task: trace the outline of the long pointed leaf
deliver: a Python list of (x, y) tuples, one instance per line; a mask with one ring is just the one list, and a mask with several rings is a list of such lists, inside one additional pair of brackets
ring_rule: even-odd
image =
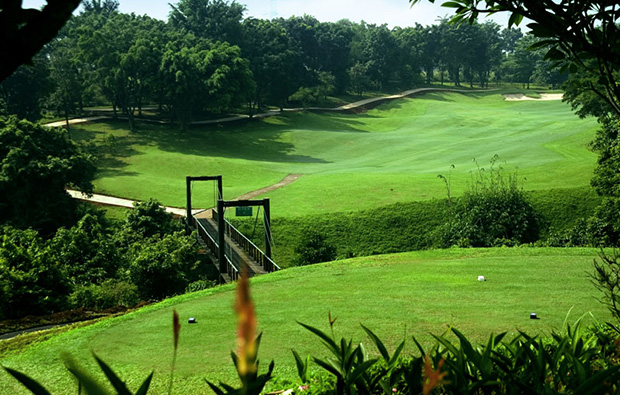
[(304, 324), (300, 322), (297, 323), (302, 326), (316, 335), (321, 338), (326, 345), (327, 345), (331, 352), (337, 356), (339, 356), (339, 348), (335, 342), (332, 338), (322, 331), (309, 325)]
[(416, 345), (422, 356), (426, 355), (426, 353), (422, 345), (417, 340), (414, 335), (413, 337), (412, 335), (412, 339)]
[(37, 381), (26, 375), (20, 372), (10, 368), (3, 367), (5, 371), (16, 379), (35, 395), (51, 395), (49, 391), (48, 391), (41, 385)]
[(349, 378), (350, 382), (353, 383), (359, 379), (369, 368), (377, 362), (377, 359), (374, 359), (363, 362), (354, 369)]
[(262, 330), (257, 337), (255, 341), (256, 345), (256, 352), (258, 355), (258, 350), (260, 346), (263, 333)]
[(236, 369), (238, 370), (239, 357), (237, 355), (234, 351), (231, 351), (231, 358)]
[(356, 358), (358, 358), (363, 361), (362, 353), (361, 352), (359, 346), (356, 349), (351, 352), (349, 349), (346, 351), (350, 352), (345, 356), (346, 360), (344, 361), (343, 362), (343, 373), (345, 373), (351, 370), (355, 364)]
[(313, 358), (314, 362), (329, 372), (340, 378), (344, 377), (344, 375), (341, 369), (341, 368), (336, 365), (330, 360), (325, 361), (317, 358)]
[(113, 371), (108, 365), (95, 354), (93, 352), (93, 356), (108, 379), (110, 383), (116, 391), (118, 395), (131, 395), (131, 393), (128, 389), (126, 385)]
[(225, 393), (216, 385), (205, 379), (205, 381), (216, 395), (225, 395)]
[(388, 352), (382, 341), (369, 329), (362, 324), (360, 324), (361, 326), (371, 339), (376, 346), (386, 363), (388, 363), (390, 359), (389, 353)]
[(302, 359), (296, 351), (296, 350), (293, 349), (291, 350), (294, 356), (297, 368), (298, 374), (299, 377), (302, 382), (302, 383), (306, 383), (308, 378), (307, 377), (307, 371), (308, 367), (309, 355), (304, 363)]
[(399, 357), (405, 345), (405, 340), (403, 340), (399, 345), (395, 351), (391, 358), (388, 362), (388, 368), (390, 368), (394, 366), (398, 360)]
[(74, 375), (85, 390), (89, 395), (107, 395), (108, 393), (106, 389), (84, 372), (80, 368), (76, 366), (67, 366), (67, 369)]
[(135, 394), (136, 395), (146, 395), (148, 391), (150, 384), (154, 374), (154, 372), (151, 372), (150, 374), (144, 381), (138, 390)]

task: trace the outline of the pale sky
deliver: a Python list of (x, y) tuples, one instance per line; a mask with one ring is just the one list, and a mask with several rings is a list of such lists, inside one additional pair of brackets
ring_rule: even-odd
[[(313, 16), (322, 22), (333, 22), (343, 19), (348, 19), (354, 22), (359, 22), (363, 20), (368, 23), (381, 24), (387, 23), (390, 28), (412, 26), (418, 23), (425, 25), (436, 24), (438, 18), (451, 14), (454, 9), (444, 8), (439, 5), (445, 1), (437, 0), (435, 5), (425, 0), (411, 8), (408, 0), (237, 0), (238, 3), (245, 5), (247, 10), (243, 17), (253, 17), (261, 19), (270, 19), (278, 17), (302, 16), (306, 14)], [(169, 3), (174, 3), (178, 1), (160, 0), (120, 0), (120, 11), (126, 13), (146, 14), (154, 18), (166, 20), (170, 10)], [(46, 0), (23, 0), (23, 8), (40, 8)], [(506, 26), (507, 16), (493, 16), (494, 20), (502, 25)]]

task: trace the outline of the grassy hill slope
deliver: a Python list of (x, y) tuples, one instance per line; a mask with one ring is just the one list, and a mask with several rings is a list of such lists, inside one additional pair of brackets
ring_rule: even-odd
[[(481, 342), (491, 333), (525, 331), (531, 334), (547, 334), (554, 329), (559, 330), (570, 310), (570, 322), (589, 312), (601, 322), (609, 318), (606, 309), (594, 299), (597, 295), (586, 274), (597, 251), (589, 249), (568, 249), (501, 248), (497, 249), (456, 249), (367, 257), (287, 270), (253, 279), (252, 284), (260, 328), (264, 332), (260, 355), (264, 364), (274, 358), (279, 377), (295, 378), (295, 366), (289, 349), (294, 348), (302, 354), (323, 355), (318, 339), (296, 324), (296, 320), (326, 329), (328, 312), (337, 317), (336, 334), (369, 343), (358, 323), (363, 323), (372, 329), (392, 348), (404, 337), (414, 335), (426, 344), (432, 343), (430, 333), (441, 333), (449, 326), (457, 327), (476, 342)], [(171, 322), (172, 308), (177, 309), (183, 321), (175, 385), (176, 393), (199, 393), (207, 391), (203, 379), (232, 381), (236, 379), (228, 354), (235, 348), (236, 319), (232, 309), (234, 294), (233, 286), (229, 285), (174, 298), (121, 317), (107, 320), (89, 327), (73, 330), (17, 354), (1, 356), (0, 364), (21, 370), (37, 378), (55, 393), (75, 392), (70, 375), (64, 370), (60, 354), (66, 352), (88, 362), (88, 370), (96, 371), (89, 349), (103, 357), (135, 389), (138, 382), (154, 369), (153, 393), (165, 393), (172, 354)], [(8, 393), (26, 393), (5, 373), (0, 371), (0, 387)], [(186, 325), (188, 317), (197, 317), (198, 325)], [(537, 312), (541, 320), (529, 320), (529, 312)], [(415, 346), (409, 340), (406, 352), (414, 352)], [(489, 281), (477, 282), (478, 275), (484, 275)]]
[[(96, 191), (136, 199), (156, 198), (169, 205), (183, 206), (185, 202), (185, 175), (223, 175), (225, 199), (275, 183), (289, 173), (303, 173), (302, 177), (293, 184), (267, 194), (272, 200), (272, 216), (283, 217), (371, 209), (395, 203), (444, 198), (446, 194), (444, 184), (436, 178), (438, 174), (451, 175), (453, 195), (460, 194), (471, 179), (470, 171), (477, 169), (472, 157), (483, 167), (488, 167), (490, 159), (497, 154), (502, 165), (510, 169), (518, 168), (519, 175), (527, 179), (524, 187), (529, 190), (587, 186), (597, 157), (586, 148), (597, 125), (593, 119), (579, 120), (567, 104), (558, 101), (536, 102), (505, 102), (499, 92), (481, 93), (431, 93), (412, 99), (397, 100), (360, 114), (294, 113), (238, 124), (216, 125), (192, 129), (184, 134), (168, 126), (141, 124), (133, 135), (126, 130), (124, 122), (106, 122), (73, 128), (73, 138), (103, 143), (109, 155), (101, 162), (102, 172), (96, 183)], [(210, 206), (215, 198), (211, 185), (195, 184), (196, 205)]]

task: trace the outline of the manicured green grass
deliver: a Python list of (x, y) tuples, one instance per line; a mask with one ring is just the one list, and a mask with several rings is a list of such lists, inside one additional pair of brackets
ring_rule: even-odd
[[(253, 279), (252, 284), (260, 328), (264, 333), (260, 353), (263, 368), (270, 359), (275, 360), (277, 376), (294, 379), (296, 373), (290, 349), (294, 348), (302, 354), (325, 355), (318, 339), (296, 324), (296, 320), (327, 330), (327, 312), (336, 317), (336, 335), (363, 341), (370, 352), (375, 352), (358, 324), (363, 323), (375, 331), (392, 349), (404, 336), (409, 339), (405, 352), (413, 353), (416, 349), (409, 337), (414, 335), (428, 346), (433, 341), (429, 333), (443, 333), (450, 325), (460, 329), (476, 343), (482, 342), (492, 333), (507, 331), (513, 336), (519, 329), (531, 334), (548, 335), (551, 330), (560, 330), (568, 313), (570, 323), (588, 312), (602, 322), (609, 318), (607, 310), (595, 300), (597, 294), (587, 275), (597, 251), (590, 249), (567, 249), (502, 248), (498, 249), (451, 249), (369, 257), (287, 270)], [(181, 296), (121, 317), (67, 332), (17, 354), (3, 356), (0, 364), (18, 369), (38, 379), (56, 393), (74, 392), (73, 381), (63, 367), (60, 355), (65, 352), (87, 362), (89, 371), (97, 371), (90, 355), (91, 350), (104, 358), (135, 390), (138, 384), (151, 370), (155, 370), (153, 393), (165, 393), (172, 354), (171, 319), (173, 308), (177, 309), (184, 323), (190, 317), (197, 317), (198, 325), (182, 324), (175, 387), (177, 393), (206, 393), (204, 379), (236, 381), (229, 354), (235, 347), (236, 319), (232, 309), (234, 297), (233, 286), (228, 286)], [(5, 373), (0, 371), (0, 387), (8, 393), (26, 393)], [(536, 312), (541, 320), (529, 320), (530, 312)], [(477, 282), (478, 275), (484, 275), (489, 281)]]
[[(71, 130), (74, 136), (85, 140), (102, 139), (111, 134), (117, 136), (116, 153), (102, 162), (102, 173), (96, 184), (97, 191), (137, 199), (156, 198), (169, 205), (185, 206), (185, 175), (223, 175), (225, 199), (275, 183), (289, 173), (304, 173), (295, 183), (264, 195), (272, 199), (272, 215), (285, 217), (375, 208), (394, 203), (446, 197), (446, 189), (437, 174), (451, 175), (453, 195), (461, 194), (471, 178), (471, 171), (476, 169), (475, 157), (481, 167), (488, 167), (490, 159), (497, 154), (502, 165), (510, 170), (518, 167), (519, 175), (528, 179), (523, 185), (527, 190), (588, 186), (597, 156), (588, 150), (587, 143), (593, 139), (596, 123), (593, 119), (579, 120), (567, 104), (558, 101), (536, 102), (505, 102), (499, 91), (485, 93), (435, 93), (394, 101), (362, 114), (295, 113), (233, 125), (221, 125), (198, 128), (182, 133), (169, 127), (140, 124), (137, 132), (129, 135), (124, 122), (99, 123)], [(215, 200), (211, 185), (196, 185), (196, 205), (210, 206)]]

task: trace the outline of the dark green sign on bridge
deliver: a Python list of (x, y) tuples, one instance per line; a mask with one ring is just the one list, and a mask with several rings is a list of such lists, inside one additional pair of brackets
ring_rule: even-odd
[(252, 207), (236, 207), (235, 209), (235, 213), (237, 217), (250, 216), (251, 218), (252, 214)]

